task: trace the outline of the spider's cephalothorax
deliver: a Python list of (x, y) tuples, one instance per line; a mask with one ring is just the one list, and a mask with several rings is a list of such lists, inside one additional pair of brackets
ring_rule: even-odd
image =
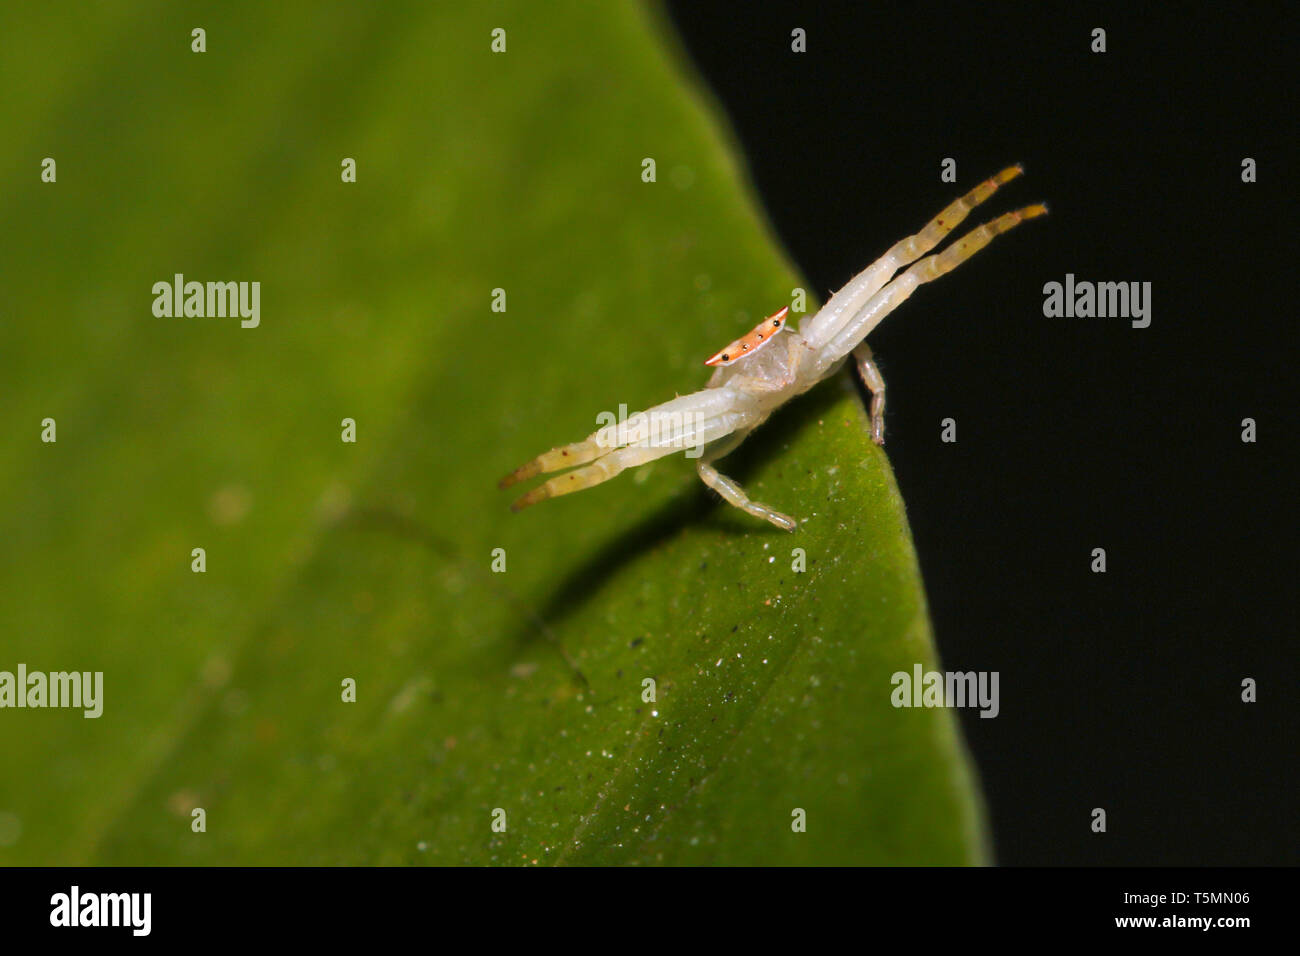
[(946, 208), (919, 232), (899, 242), (845, 285), (816, 313), (802, 322), (797, 332), (787, 328), (787, 306), (705, 361), (717, 368), (704, 389), (653, 407), (619, 427), (603, 428), (580, 442), (552, 449), (515, 470), (499, 483), (503, 488), (541, 474), (574, 468), (533, 488), (514, 503), (513, 510), (601, 483), (627, 469), (680, 450), (703, 449), (696, 466), (701, 479), (731, 504), (789, 531), (796, 529), (795, 520), (749, 498), (736, 482), (719, 473), (711, 464), (734, 449), (779, 406), (833, 373), (851, 353), (872, 398), (870, 411), (872, 440), (883, 445), (885, 386), (865, 338), (885, 316), (907, 299), (918, 286), (945, 274), (988, 244), (995, 236), (1048, 211), (1040, 203), (1009, 212), (965, 234), (941, 253), (926, 256), (979, 204), (1024, 170), (1015, 165), (984, 181)]
[(789, 305), (764, 319), (752, 330), (744, 336), (735, 340), (705, 361), (706, 366), (726, 366), (751, 355), (773, 339), (783, 327), (789, 312)]

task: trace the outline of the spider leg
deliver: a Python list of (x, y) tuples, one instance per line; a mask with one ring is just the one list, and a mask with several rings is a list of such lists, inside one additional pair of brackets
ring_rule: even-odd
[(675, 420), (668, 425), (672, 430), (665, 433), (652, 432), (650, 437), (642, 436), (637, 443), (603, 453), (589, 464), (550, 479), (532, 489), (513, 503), (511, 509), (516, 512), (535, 503), (586, 489), (609, 480), (625, 470), (677, 452), (708, 445), (740, 429), (749, 429), (752, 416), (745, 412), (733, 411), (697, 421)]
[(994, 194), (1000, 186), (1023, 174), (1023, 168), (1016, 164), (981, 182), (963, 196), (949, 204), (919, 232), (896, 243), (880, 258), (867, 267), (831, 298), (824, 308), (799, 329), (814, 345), (825, 343), (834, 337), (872, 295), (878, 292), (898, 270), (934, 248), (967, 217), (971, 210)]
[(955, 268), (987, 245), (994, 237), (1011, 229), (1026, 220), (1045, 214), (1046, 206), (1036, 204), (1003, 215), (970, 231), (942, 252), (920, 260), (874, 295), (829, 342), (822, 354), (820, 364), (825, 368), (849, 353), (892, 311), (908, 298), (918, 286), (939, 277)]
[(857, 361), (858, 372), (871, 395), (870, 412), (872, 440), (878, 445), (884, 445), (885, 382), (874, 359), (872, 351), (865, 339), (854, 348), (853, 354)]
[(549, 450), (517, 468), (499, 481), (498, 487), (503, 489), (538, 475), (588, 463), (610, 452), (609, 447), (602, 446), (594, 434), (583, 441), (562, 446)]
[(517, 499), (511, 506), (512, 511), (517, 512), (538, 502), (587, 489), (610, 479), (627, 469), (673, 453), (677, 448), (641, 444), (622, 448), (608, 453), (589, 464), (548, 480)]
[(795, 531), (797, 524), (794, 519), (760, 503), (752, 501), (736, 481), (718, 472), (711, 463), (723, 457), (740, 445), (753, 429), (753, 425), (708, 445), (697, 463), (697, 472), (704, 483), (719, 494), (730, 504), (754, 516), (768, 521), (785, 531)]
[[(730, 411), (735, 396), (727, 389), (705, 389), (666, 402), (630, 417), (626, 421), (600, 428), (582, 441), (557, 447), (542, 454), (521, 466), (500, 480), (499, 487), (503, 489), (538, 475), (586, 464), (606, 455), (617, 448), (639, 444), (652, 436), (662, 443)], [(694, 440), (681, 448), (699, 443)]]

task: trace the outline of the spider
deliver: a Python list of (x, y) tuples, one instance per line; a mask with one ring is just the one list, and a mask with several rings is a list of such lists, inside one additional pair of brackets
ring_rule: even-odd
[[(553, 449), (526, 463), (500, 481), (501, 489), (537, 475), (574, 468), (533, 488), (512, 504), (512, 511), (604, 482), (625, 470), (681, 450), (694, 450), (700, 479), (732, 505), (790, 532), (797, 528), (796, 520), (748, 497), (739, 484), (718, 472), (713, 463), (732, 451), (777, 408), (837, 371), (851, 352), (870, 395), (871, 440), (884, 445), (885, 385), (865, 338), (887, 314), (903, 303), (919, 285), (944, 275), (988, 244), (995, 236), (1048, 211), (1039, 203), (1005, 214), (968, 232), (943, 252), (919, 258), (939, 244), (979, 204), (1024, 170), (1017, 164), (984, 181), (943, 210), (918, 233), (900, 241), (860, 273), (794, 331), (787, 327), (788, 306), (761, 321), (753, 330), (710, 357), (705, 364), (716, 369), (704, 389), (660, 404), (619, 424), (604, 427), (582, 441)], [(896, 271), (914, 263), (894, 279)]]

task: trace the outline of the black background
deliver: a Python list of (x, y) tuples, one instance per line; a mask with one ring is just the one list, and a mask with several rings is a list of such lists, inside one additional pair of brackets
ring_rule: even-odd
[[(1028, 171), (970, 217), (966, 228), (1029, 202), (1046, 201), (1052, 213), (1000, 239), (954, 273), (920, 290), (870, 337), (888, 385), (887, 448), (906, 500), (944, 667), (1001, 672), (1001, 716), (961, 715), (989, 803), (997, 862), (1008, 864), (1271, 864), (1300, 862), (1296, 822), (1294, 476), (1291, 419), (1294, 350), (1294, 55), (1281, 5), (1147, 10), (1054, 6), (682, 3), (668, 5), (688, 52), (734, 127), (769, 218), (820, 300), (982, 178), (1017, 161)], [(1135, 330), (1125, 318), (1045, 318), (1042, 285), (1070, 274), (1080, 280), (1152, 282), (1151, 327)], [(1108, 832), (1091, 833), (1091, 808), (1106, 808)], [(940, 420), (956, 419), (958, 443), (940, 442)], [(944, 157), (957, 159), (957, 184), (939, 181)], [(1259, 702), (1241, 703), (1241, 680), (1258, 681)], [(1090, 52), (1093, 27), (1106, 29), (1107, 53)], [(1258, 422), (1258, 443), (1240, 441), (1244, 417)], [(1094, 547), (1106, 549), (1108, 572), (1090, 572)], [(1242, 183), (1242, 158), (1256, 159), (1258, 182)], [(806, 30), (807, 53), (791, 52), (791, 30)]]

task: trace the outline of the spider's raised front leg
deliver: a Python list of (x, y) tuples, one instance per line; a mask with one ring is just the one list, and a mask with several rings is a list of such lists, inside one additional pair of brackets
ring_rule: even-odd
[(822, 354), (822, 365), (827, 365), (850, 353), (886, 316), (905, 301), (918, 286), (944, 275), (986, 246), (995, 236), (1008, 231), (1024, 221), (1046, 214), (1047, 208), (1039, 203), (1003, 215), (970, 231), (942, 252), (921, 259), (871, 297), (831, 340)]
[(785, 531), (794, 531), (797, 525), (794, 519), (760, 503), (752, 501), (736, 481), (721, 474), (710, 464), (737, 448), (753, 429), (751, 427), (705, 446), (703, 456), (697, 461), (697, 472), (704, 483), (719, 494), (730, 504), (754, 516), (768, 521)]
[(840, 332), (869, 299), (878, 292), (899, 269), (913, 262), (934, 248), (963, 221), (974, 208), (992, 196), (999, 188), (1023, 173), (1023, 168), (1018, 165), (1007, 168), (978, 184), (966, 194), (948, 205), (916, 234), (899, 241), (837, 292), (823, 308), (799, 328), (814, 349), (818, 349)]
[(871, 348), (864, 339), (853, 351), (860, 377), (871, 394), (870, 413), (872, 440), (878, 445), (884, 446), (885, 383), (873, 356)]

